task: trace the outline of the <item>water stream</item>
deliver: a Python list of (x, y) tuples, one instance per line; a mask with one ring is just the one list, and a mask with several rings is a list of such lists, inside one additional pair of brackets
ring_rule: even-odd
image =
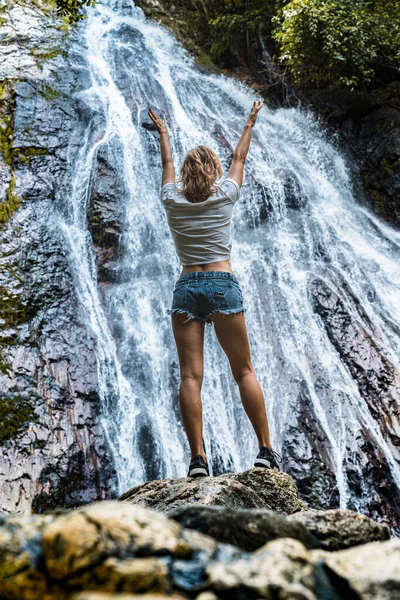
[[(174, 283), (180, 270), (160, 198), (161, 174), (158, 134), (143, 126), (148, 105), (164, 113), (169, 128), (177, 172), (184, 153), (199, 144), (211, 146), (220, 156), (227, 175), (229, 151), (213, 133), (216, 124), (230, 145), (235, 146), (253, 101), (258, 98), (251, 89), (231, 78), (206, 74), (163, 27), (146, 19), (141, 9), (129, 1), (104, 0), (87, 10), (88, 19), (79, 26), (80, 66), (87, 71), (87, 89), (78, 91), (76, 101), (86, 108), (86, 116), (77, 129), (81, 150), (71, 158), (67, 216), (59, 221), (70, 250), (71, 265), (76, 277), (77, 292), (90, 332), (96, 339), (102, 418), (115, 459), (121, 491), (147, 479), (185, 476), (189, 453), (178, 411), (179, 366), (167, 309), (171, 302)], [(298, 398), (306, 396), (324, 462), (335, 477), (341, 506), (347, 506), (351, 493), (345, 461), (352, 455), (352, 468), (360, 471), (367, 459), (363, 447), (365, 432), (396, 483), (400, 487), (400, 471), (395, 449), (333, 341), (310, 293), (311, 282), (320, 282), (333, 290), (360, 331), (377, 345), (387, 361), (398, 374), (400, 350), (400, 235), (357, 203), (346, 162), (310, 114), (294, 109), (269, 110), (265, 105), (260, 113), (247, 160), (241, 199), (234, 210), (232, 267), (240, 281), (248, 310), (246, 314), (254, 367), (264, 391), (275, 447), (284, 453), (287, 439), (296, 439), (298, 461), (305, 470), (311, 455), (310, 436), (299, 430), (300, 407)], [(205, 373), (202, 396), (204, 407), (204, 440), (214, 473), (250, 468), (257, 449), (256, 439), (240, 403), (240, 395), (212, 328), (205, 328)], [(87, 219), (87, 210), (98, 150), (106, 145), (121, 182), (117, 200), (124, 213), (118, 283), (98, 288), (95, 260)]]

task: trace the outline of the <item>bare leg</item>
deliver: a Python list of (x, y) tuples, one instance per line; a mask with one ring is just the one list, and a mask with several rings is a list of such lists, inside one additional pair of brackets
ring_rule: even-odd
[(202, 442), (202, 413), (201, 390), (203, 378), (203, 360), (204, 324), (195, 319), (187, 321), (187, 315), (180, 313), (172, 314), (172, 327), (177, 349), (180, 365), (180, 373), (181, 377), (179, 398), (181, 414), (191, 451), (192, 458), (199, 454), (206, 460), (206, 456)]
[(252, 424), (258, 440), (259, 447), (266, 446), (272, 451), (272, 447), (263, 393), (256, 377), (251, 361), (249, 344), (244, 312), (227, 315), (216, 313), (210, 317), (214, 324), (217, 338), (229, 360), (233, 376), (238, 385), (243, 406)]

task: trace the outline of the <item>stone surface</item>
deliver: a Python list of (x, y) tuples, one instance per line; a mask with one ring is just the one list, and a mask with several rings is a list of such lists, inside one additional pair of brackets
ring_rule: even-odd
[(206, 592), (201, 592), (197, 597), (196, 595), (196, 600), (218, 600), (218, 598), (213, 592), (205, 591)]
[[(361, 396), (366, 403), (375, 422), (379, 423), (379, 427), (389, 446), (392, 455), (397, 456), (400, 440), (400, 429), (399, 376), (397, 364), (383, 351), (379, 342), (381, 334), (377, 324), (373, 323), (357, 301), (352, 290), (344, 279), (339, 278), (339, 285), (333, 287), (321, 278), (312, 277), (309, 282), (309, 293), (314, 312), (319, 316), (324, 324), (328, 337), (357, 384)], [(363, 441), (361, 469), (355, 467), (350, 453), (345, 459), (345, 468), (348, 474), (348, 485), (352, 493), (349, 507), (364, 512), (377, 519), (384, 518), (394, 527), (398, 529), (400, 525), (398, 506), (400, 499), (398, 487), (389, 467), (385, 456), (376, 452), (374, 439), (369, 427), (360, 422)], [(356, 500), (360, 495), (360, 490), (372, 483), (374, 487), (373, 493), (369, 494), (363, 504)], [(353, 308), (360, 315), (359, 319), (354, 318)], [(315, 470), (311, 469), (308, 477), (312, 478)], [(320, 483), (326, 486), (326, 476)], [(301, 407), (302, 412), (306, 413), (306, 407)], [(301, 483), (298, 488), (303, 492)], [(354, 498), (356, 504), (350, 504)], [(315, 497), (319, 491), (315, 489)]]
[(98, 566), (91, 568), (68, 579), (68, 585), (77, 589), (89, 589), (93, 590), (97, 589), (103, 592), (122, 592), (139, 593), (149, 591), (161, 593), (170, 591), (170, 582), (168, 566), (157, 559), (152, 557), (146, 558), (129, 558), (124, 560), (120, 560), (115, 558), (108, 558)]
[(135, 593), (193, 593), (204, 588), (205, 570), (210, 561), (230, 562), (243, 554), (235, 547), (220, 543), (210, 537), (193, 530), (185, 529), (162, 514), (139, 506), (114, 502), (102, 502), (64, 514), (26, 517), (2, 517), (0, 524), (0, 598), (14, 600), (69, 600), (72, 592), (85, 591), (114, 593), (118, 592)]
[(86, 569), (90, 569), (110, 557), (158, 556), (167, 555), (186, 559), (192, 552), (188, 543), (181, 536), (181, 527), (176, 523), (167, 519), (162, 515), (149, 511), (142, 507), (129, 504), (122, 505), (112, 502), (95, 504), (78, 510), (73, 513), (56, 518), (43, 532), (43, 545), (46, 567), (51, 577), (56, 580), (66, 579)]
[(340, 509), (335, 510), (319, 511), (310, 510), (306, 512), (298, 513), (290, 516), (288, 520), (301, 524), (321, 543), (321, 548), (332, 551), (343, 549), (371, 542), (388, 540), (390, 536), (389, 528), (386, 524), (378, 523), (366, 516), (350, 510)]
[(41, 541), (43, 529), (53, 520), (53, 516), (22, 517), (0, 517), (0, 597), (16, 599), (45, 598), (48, 591), (48, 581), (40, 566), (43, 556)]
[[(277, 598), (307, 600), (397, 600), (400, 590), (400, 539), (362, 544), (349, 549), (330, 552), (322, 549), (308, 550), (299, 540), (286, 537), (267, 542), (254, 552), (243, 551), (195, 530), (188, 529), (159, 512), (127, 503), (101, 502), (69, 513), (26, 516), (1, 516), (0, 521), (0, 597), (5, 600), (103, 600), (114, 598), (143, 598), (156, 600), (190, 598), (198, 600), (273, 600)], [(364, 518), (349, 511), (337, 511), (336, 527), (341, 533), (341, 544), (354, 543), (357, 528), (365, 530)], [(219, 507), (196, 506), (203, 511), (216, 513), (225, 510), (231, 518), (225, 521), (225, 528), (230, 530), (232, 536), (241, 523), (238, 513), (267, 515), (267, 511), (241, 511)], [(286, 517), (276, 514), (278, 522), (286, 521), (303, 529), (295, 520), (301, 513)], [(254, 532), (250, 527), (248, 548), (254, 539)], [(328, 513), (329, 528), (335, 519)], [(221, 528), (214, 533), (221, 539)], [(311, 527), (315, 527), (315, 520), (310, 519)], [(197, 508), (193, 505), (188, 507), (191, 512)], [(242, 538), (247, 534), (242, 526)], [(346, 542), (346, 531), (350, 539)], [(257, 526), (257, 516), (253, 521)]]
[(120, 256), (119, 245), (122, 232), (122, 211), (117, 199), (122, 196), (123, 184), (117, 172), (117, 166), (115, 162), (115, 156), (107, 145), (106, 145), (100, 148), (96, 154), (96, 172), (92, 179), (88, 209), (88, 222), (94, 245), (96, 255), (98, 280), (100, 284), (115, 282), (118, 273), (117, 260)]
[(270, 542), (254, 553), (249, 560), (241, 559), (226, 565), (216, 563), (209, 566), (207, 570), (209, 587), (219, 595), (226, 597), (229, 589), (229, 598), (235, 599), (241, 598), (294, 598), (311, 600), (317, 598), (315, 591), (314, 565), (311, 556), (301, 543), (296, 540), (283, 539)]
[(400, 227), (400, 81), (395, 81), (385, 88), (377, 89), (370, 93), (346, 90), (314, 92), (311, 96), (312, 105), (324, 119), (327, 125), (339, 132), (341, 144), (353, 162), (355, 182), (358, 178), (358, 189), (364, 195), (364, 199), (380, 217)]
[(298, 498), (297, 489), (292, 478), (284, 473), (262, 468), (254, 468), (241, 473), (229, 473), (215, 477), (195, 479), (191, 478), (167, 479), (148, 482), (130, 489), (119, 498), (120, 501), (128, 501), (135, 504), (139, 504), (165, 512), (169, 512), (182, 505), (195, 503), (211, 506), (227, 506), (235, 508), (264, 508), (271, 509), (279, 513), (290, 514), (307, 508), (305, 504)]
[(339, 552), (329, 553), (314, 550), (313, 556), (323, 558), (328, 569), (347, 582), (353, 595), (349, 597), (359, 600), (395, 600), (400, 597), (400, 539), (396, 538), (382, 543), (374, 542)]
[(72, 132), (81, 116), (79, 104), (73, 101), (74, 92), (84, 86), (85, 71), (78, 69), (79, 59), (70, 52), (73, 45), (54, 9), (54, 5), (43, 0), (13, 1), (0, 3), (1, 14), (0, 75), (0, 400), (0, 479), (1, 495), (0, 510), (11, 512), (39, 512), (57, 506), (69, 507), (115, 496), (116, 474), (104, 430), (99, 418), (98, 374), (94, 338), (84, 324), (84, 317), (78, 305), (73, 277), (66, 252), (66, 243), (59, 226), (63, 207), (63, 183), (68, 165), (68, 151)]
[[(140, 594), (112, 593), (92, 592), (81, 592), (72, 596), (69, 600), (184, 600), (184, 597), (174, 594), (170, 595), (158, 594)], [(206, 598), (203, 600), (207, 600)], [(212, 598), (208, 599), (212, 600)]]
[[(319, 548), (319, 543), (316, 539), (303, 524), (301, 520), (291, 520), (284, 516), (264, 509), (237, 509), (219, 506), (183, 505), (167, 515), (178, 522), (184, 527), (197, 530), (222, 542), (235, 545), (246, 551), (253, 551), (270, 541), (279, 538), (291, 538), (299, 540), (308, 548)], [(372, 521), (373, 525), (379, 526)]]

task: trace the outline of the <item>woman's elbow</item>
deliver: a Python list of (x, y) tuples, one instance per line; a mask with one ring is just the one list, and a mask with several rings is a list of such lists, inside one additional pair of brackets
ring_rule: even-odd
[(244, 155), (239, 152), (237, 152), (235, 151), (233, 155), (233, 160), (236, 161), (243, 163), (244, 163), (246, 159), (246, 155)]

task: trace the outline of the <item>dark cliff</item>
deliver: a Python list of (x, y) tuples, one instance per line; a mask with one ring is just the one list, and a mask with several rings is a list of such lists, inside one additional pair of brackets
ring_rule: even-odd
[(20, 3), (12, 1), (1, 11), (0, 52), (5, 59), (1, 66), (0, 99), (1, 178), (0, 199), (0, 439), (1, 506), (6, 511), (41, 511), (57, 505), (74, 506), (90, 501), (112, 497), (115, 492), (116, 476), (99, 414), (97, 372), (94, 341), (82, 323), (82, 314), (76, 300), (74, 280), (66, 259), (64, 243), (59, 229), (60, 197), (68, 161), (66, 150), (74, 121), (82, 117), (70, 98), (80, 85), (80, 71), (68, 58), (69, 38), (62, 23), (45, 2)]

